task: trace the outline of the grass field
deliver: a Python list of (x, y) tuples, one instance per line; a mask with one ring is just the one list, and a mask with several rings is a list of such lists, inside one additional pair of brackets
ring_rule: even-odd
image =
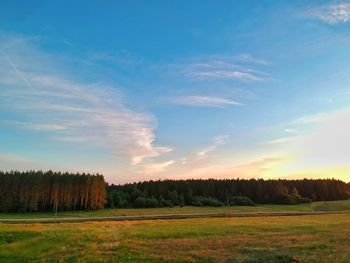
[(350, 200), (345, 200), (341, 201), (315, 202), (311, 204), (289, 205), (269, 205), (247, 206), (225, 207), (194, 207), (188, 206), (184, 207), (162, 208), (132, 209), (106, 209), (95, 211), (80, 211), (58, 212), (56, 216), (54, 213), (0, 213), (0, 218), (34, 218), (59, 217), (90, 217), (107, 216), (140, 215), (165, 214), (179, 214), (202, 213), (251, 212), (277, 212), (290, 211), (301, 212), (324, 211), (335, 211), (350, 210)]
[[(294, 262), (349, 262), (350, 256), (350, 214), (324, 214), (322, 215), (216, 218), (134, 221), (43, 224), (38, 223), (28, 224), (10, 224), (0, 223), (0, 262)], [(281, 211), (281, 209), (322, 210), (336, 211), (349, 210), (350, 206), (350, 201), (337, 201), (324, 203), (315, 203), (311, 205), (293, 206), (262, 206), (236, 209)], [(212, 212), (217, 209), (225, 208), (202, 208), (184, 207), (184, 208), (150, 209), (104, 210), (96, 212), (84, 212), (83, 215), (96, 215), (116, 213), (120, 215), (127, 213), (165, 213), (177, 211), (198, 212), (197, 210)]]
[(0, 256), (1, 262), (107, 262), (162, 262), (166, 261), (179, 262), (290, 262), (294, 259), (304, 262), (349, 262), (350, 254), (350, 217), (346, 214), (338, 215), (293, 216), (285, 217), (221, 218), (170, 220), (115, 222), (100, 222), (49, 224), (0, 224)]

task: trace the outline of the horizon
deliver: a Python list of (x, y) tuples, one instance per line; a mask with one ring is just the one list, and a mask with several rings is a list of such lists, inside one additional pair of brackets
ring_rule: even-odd
[(0, 169), (0, 173), (21, 172), (19, 173), (38, 172), (46, 173), (49, 172), (58, 173), (65, 174), (63, 173), (85, 175), (98, 176), (102, 176), (107, 184), (112, 185), (121, 185), (134, 184), (150, 182), (179, 181), (205, 180), (223, 180), (221, 181), (230, 180), (254, 180), (258, 181), (261, 180), (268, 181), (266, 180), (284, 181), (282, 180), (290, 181), (297, 180), (295, 181), (312, 180), (326, 180), (324, 181), (331, 180), (335, 180), (340, 181), (346, 184), (350, 184), (350, 181), (348, 181), (332, 177), (318, 178), (297, 178), (293, 179), (279, 178), (261, 178), (257, 177), (251, 178), (238, 178), (240, 177), (232, 178), (215, 178), (211, 177), (205, 178), (186, 178), (178, 179), (174, 178), (152, 179), (148, 179), (140, 181), (133, 181), (121, 183), (115, 182), (111, 183), (105, 180), (105, 176), (101, 173), (95, 172), (97, 173), (90, 173), (87, 171), (78, 172), (70, 171), (66, 171), (44, 170), (21, 170), (1, 171)]
[(350, 1), (262, 1), (256, 2), (236, 1), (223, 1), (219, 5), (212, 1), (189, 1), (165, 2), (157, 1), (101, 4), (84, 1), (51, 3), (43, 1), (39, 3), (0, 2), (0, 170), (44, 170), (101, 173), (109, 184), (121, 184), (152, 180), (221, 179), (319, 179), (334, 178), (348, 183), (350, 179), (350, 86)]

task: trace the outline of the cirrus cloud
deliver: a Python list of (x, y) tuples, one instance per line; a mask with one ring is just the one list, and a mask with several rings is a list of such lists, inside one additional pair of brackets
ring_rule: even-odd
[(64, 143), (86, 143), (106, 148), (114, 156), (127, 157), (132, 165), (137, 165), (147, 158), (156, 157), (173, 149), (169, 147), (155, 145), (155, 136), (156, 120), (151, 114), (135, 111), (125, 106), (122, 101), (122, 97), (118, 89), (112, 86), (101, 83), (87, 83), (68, 76), (62, 72), (62, 66), (53, 62), (55, 58), (42, 52), (35, 42), (22, 37), (0, 35), (0, 86), (1, 90), (0, 99), (0, 110), (9, 114), (7, 118), (3, 118), (0, 124), (13, 126), (17, 128), (30, 130), (42, 134), (42, 140), (57, 141)]
[(269, 80), (271, 79), (270, 75), (259, 68), (265, 67), (270, 64), (268, 61), (256, 58), (248, 54), (240, 54), (242, 55), (230, 56), (219, 55), (213, 56), (209, 56), (194, 58), (181, 65), (179, 65), (183, 74), (190, 79), (203, 81), (204, 80), (234, 80), (244, 82), (253, 82)]
[(335, 25), (336, 24), (349, 22), (350, 18), (350, 3), (343, 2), (345, 3), (335, 3), (312, 8), (307, 12), (307, 15), (311, 17), (319, 20), (324, 23), (331, 25)]
[(186, 96), (174, 97), (169, 99), (170, 103), (178, 105), (192, 106), (195, 107), (222, 107), (236, 105), (242, 105), (242, 103), (230, 99), (218, 97), (202, 96), (197, 95), (195, 96)]

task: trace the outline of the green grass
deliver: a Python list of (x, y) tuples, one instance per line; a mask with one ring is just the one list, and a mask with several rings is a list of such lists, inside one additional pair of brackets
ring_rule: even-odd
[[(183, 219), (110, 222), (60, 223), (44, 224), (36, 223), (30, 224), (12, 224), (0, 223), (0, 262), (238, 262), (349, 262), (350, 254), (350, 217), (348, 213), (340, 214), (323, 214), (319, 215), (219, 218)], [(317, 202), (312, 204), (294, 205), (262, 205), (254, 207), (221, 207), (217, 208), (201, 207), (183, 207), (148, 209), (106, 209), (98, 211), (74, 212), (65, 212), (57, 213), (59, 217), (115, 216), (121, 215), (169, 214), (238, 212), (252, 212), (256, 211), (267, 212), (296, 211), (302, 212), (313, 211), (350, 211), (350, 200), (345, 201)], [(55, 216), (51, 213), (30, 213), (16, 214), (2, 213), (1, 218), (37, 218)]]
[(350, 210), (350, 200), (344, 200), (342, 201), (316, 202), (311, 204), (291, 205), (269, 205), (247, 206), (225, 207), (194, 207), (188, 206), (184, 207), (162, 208), (132, 209), (106, 209), (95, 211), (78, 211), (58, 212), (56, 216), (54, 213), (0, 213), (0, 218), (30, 218), (61, 217), (83, 217), (106, 216), (140, 215), (165, 214), (179, 214), (202, 213), (213, 213), (236, 212), (273, 212), (294, 211), (298, 212), (325, 211), (331, 211)]
[(319, 202), (313, 203), (312, 206), (315, 211), (343, 211), (350, 210), (350, 200), (342, 200), (340, 201), (335, 201)]
[(295, 260), (302, 262), (349, 262), (350, 254), (350, 216), (346, 214), (326, 214), (309, 216), (226, 218), (217, 218), (141, 221), (107, 222), (66, 223), (54, 224), (0, 224), (0, 262), (291, 262)]

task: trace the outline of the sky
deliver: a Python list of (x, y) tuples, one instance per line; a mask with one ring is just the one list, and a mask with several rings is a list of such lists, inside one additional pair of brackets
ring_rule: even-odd
[(203, 178), (336, 178), (349, 182), (350, 176), (350, 1), (208, 1), (204, 0), (178, 1), (44, 1), (5, 1), (0, 1), (0, 170), (45, 170), (102, 173), (108, 182), (118, 184), (145, 180)]

